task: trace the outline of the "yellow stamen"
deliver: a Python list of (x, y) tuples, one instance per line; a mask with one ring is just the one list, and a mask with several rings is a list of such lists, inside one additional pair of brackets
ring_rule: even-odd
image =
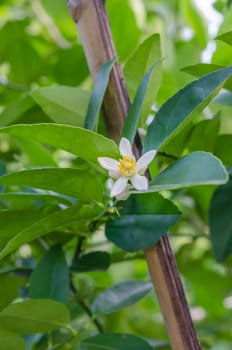
[(136, 172), (136, 161), (133, 159), (127, 156), (123, 156), (122, 159), (119, 160), (118, 169), (121, 175), (124, 176), (130, 176), (135, 174)]

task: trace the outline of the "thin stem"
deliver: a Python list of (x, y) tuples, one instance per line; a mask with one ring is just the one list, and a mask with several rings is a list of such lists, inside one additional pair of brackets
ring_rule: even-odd
[(171, 154), (164, 152), (160, 151), (156, 154), (159, 155), (164, 156), (168, 158), (170, 158), (174, 160), (178, 160), (179, 158), (178, 157)]

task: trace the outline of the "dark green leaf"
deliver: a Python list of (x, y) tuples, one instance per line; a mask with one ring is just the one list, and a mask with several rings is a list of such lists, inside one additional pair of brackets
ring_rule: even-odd
[[(2, 275), (4, 276), (0, 276), (0, 285), (2, 286), (0, 289), (0, 310), (1, 310), (7, 306), (18, 296), (20, 283), (19, 278), (16, 277), (11, 275)], [(1, 349), (1, 345), (0, 347)]]
[(74, 272), (79, 272), (98, 271), (103, 271), (107, 269), (110, 265), (111, 261), (110, 256), (108, 253), (100, 251), (97, 251), (93, 252), (81, 255), (79, 258), (74, 261), (70, 269)]
[(144, 146), (144, 152), (154, 149), (157, 149), (174, 136), (182, 128), (190, 121), (193, 114), (197, 110), (203, 109), (216, 94), (226, 81), (232, 74), (232, 66), (224, 69), (211, 73), (191, 83), (177, 93), (166, 102), (157, 113), (155, 118), (148, 128)]
[(119, 151), (117, 145), (111, 140), (103, 136), (88, 130), (72, 126), (53, 124), (46, 123), (42, 124), (24, 125), (16, 125), (0, 129), (0, 133), (7, 133), (19, 137), (32, 139), (42, 143), (50, 145), (54, 147), (59, 148), (74, 154), (96, 165), (98, 165), (97, 158), (102, 156), (105, 157), (119, 158)]
[(105, 333), (100, 335), (94, 336), (86, 339), (80, 343), (80, 350), (152, 350), (153, 348), (144, 340), (135, 336), (130, 335), (126, 334), (109, 334)]
[(97, 75), (93, 91), (91, 95), (85, 120), (84, 126), (85, 128), (93, 131), (97, 123), (98, 118), (102, 104), (106, 89), (108, 85), (110, 73), (113, 66), (115, 62), (115, 59), (109, 61), (102, 66), (101, 67)]
[(124, 126), (121, 137), (126, 137), (132, 143), (133, 143), (136, 132), (138, 128), (139, 119), (141, 115), (142, 108), (151, 77), (154, 70), (160, 63), (161, 62), (158, 62), (150, 68), (143, 78), (139, 86), (132, 104), (129, 110), (128, 115), (125, 121)]
[(221, 161), (214, 156), (210, 153), (204, 152), (194, 152), (180, 159), (167, 168), (162, 172), (156, 178), (150, 182), (150, 191), (156, 191), (167, 190), (193, 186), (198, 185), (221, 184), (225, 183), (228, 179), (228, 175)]
[(44, 168), (40, 169), (25, 170), (18, 172), (13, 173), (0, 177), (0, 184), (17, 186), (25, 186), (43, 189), (51, 191), (59, 192), (70, 196), (77, 197), (85, 201), (102, 201), (102, 184), (99, 178), (80, 170), (67, 168)]
[(232, 31), (230, 31), (223, 33), (216, 37), (216, 39), (224, 42), (232, 46)]
[(216, 257), (217, 261), (222, 262), (232, 253), (232, 200), (231, 202), (232, 194), (232, 178), (230, 178), (229, 182), (222, 186), (218, 187), (213, 196), (210, 207), (209, 212), (209, 216), (210, 234), (214, 252)]
[(96, 315), (102, 315), (112, 313), (117, 311), (121, 309), (134, 304), (144, 297), (148, 292), (152, 290), (152, 283), (148, 282), (127, 280), (119, 283), (108, 289), (97, 296), (93, 303), (91, 308)]
[(43, 87), (33, 90), (32, 96), (36, 103), (40, 105), (46, 114), (53, 120), (57, 123), (64, 124), (68, 124), (76, 126), (83, 126), (84, 120), (88, 105), (90, 95), (88, 91), (85, 91), (77, 87), (72, 87), (62, 86), (56, 85), (58, 86)]
[(180, 214), (176, 207), (169, 201), (156, 193), (141, 193), (136, 195), (131, 195), (127, 201), (122, 203), (122, 215), (116, 219), (108, 222), (106, 226), (106, 234), (107, 238), (121, 248), (127, 251), (136, 251), (145, 249), (153, 245), (158, 242), (161, 236), (165, 233), (167, 229), (174, 225), (180, 219)]
[(40, 333), (44, 332), (46, 333), (59, 328), (66, 327), (69, 321), (69, 311), (64, 305), (59, 303), (52, 300), (28, 300), (21, 302), (16, 303), (9, 306), (5, 309), (0, 312), (0, 326), (4, 329), (18, 333)]
[(215, 151), (215, 155), (221, 159), (223, 163), (227, 166), (231, 166), (232, 164), (232, 151), (231, 153), (232, 147), (232, 135), (219, 135), (217, 139), (216, 140)]
[(187, 145), (190, 152), (191, 151), (200, 151), (200, 150), (204, 151), (213, 152), (217, 136), (219, 132), (220, 124), (220, 120), (217, 116), (213, 119), (208, 120), (204, 120), (196, 124), (192, 129), (191, 136), (189, 136), (189, 140)]
[(64, 304), (66, 303), (69, 289), (69, 270), (66, 261), (65, 256), (60, 246), (54, 246), (42, 257), (32, 274), (30, 279), (29, 294), (30, 298), (35, 299), (52, 299)]

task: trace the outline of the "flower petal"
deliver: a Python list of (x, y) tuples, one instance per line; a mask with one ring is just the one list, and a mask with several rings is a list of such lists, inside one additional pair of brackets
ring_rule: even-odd
[(140, 190), (147, 190), (148, 188), (148, 180), (145, 176), (141, 176), (137, 174), (135, 175), (134, 176), (130, 178), (131, 182), (133, 185), (135, 189)]
[(120, 154), (123, 156), (127, 156), (133, 159), (135, 159), (135, 158), (132, 151), (131, 145), (128, 139), (124, 138), (123, 137), (120, 141), (119, 146)]
[(121, 175), (119, 171), (113, 170), (109, 170), (109, 175), (111, 178), (118, 179)]
[(113, 186), (111, 190), (111, 194), (110, 192), (111, 197), (114, 197), (119, 195), (125, 190), (127, 186), (128, 178), (126, 177), (119, 177), (121, 178), (117, 179)]
[(154, 158), (157, 152), (156, 150), (152, 150), (145, 153), (145, 154), (141, 156), (137, 162), (137, 170), (138, 174), (143, 174), (146, 170), (148, 167), (148, 166)]
[(125, 190), (117, 196), (116, 195), (116, 199), (120, 201), (128, 199), (128, 198), (130, 194), (129, 189), (128, 191), (129, 186), (127, 186)]
[(118, 171), (118, 161), (112, 158), (106, 157), (98, 157), (98, 161), (102, 167), (108, 170)]

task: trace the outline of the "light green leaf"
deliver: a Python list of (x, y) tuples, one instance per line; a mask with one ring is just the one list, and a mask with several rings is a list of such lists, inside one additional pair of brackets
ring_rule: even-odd
[(174, 137), (174, 135), (190, 122), (194, 112), (201, 110), (210, 102), (225, 82), (232, 74), (232, 66), (227, 68), (211, 73), (191, 83), (178, 92), (165, 103), (157, 113), (155, 118), (148, 128), (144, 146), (144, 152), (150, 150), (159, 148)]
[(124, 126), (121, 137), (126, 137), (132, 144), (138, 128), (138, 125), (140, 117), (146, 94), (152, 74), (154, 70), (160, 62), (158, 62), (154, 65), (153, 65), (145, 75), (142, 80), (139, 86), (132, 104), (129, 110), (128, 115), (125, 121)]
[(0, 127), (6, 126), (12, 124), (18, 120), (24, 113), (30, 109), (31, 109), (34, 104), (33, 100), (30, 96), (26, 95), (22, 95), (20, 98), (7, 106), (0, 115)]
[(74, 154), (98, 166), (97, 158), (102, 156), (115, 158), (119, 158), (119, 153), (118, 146), (111, 140), (101, 135), (85, 129), (77, 127), (57, 124), (41, 123), (40, 124), (24, 125), (16, 125), (4, 128), (0, 128), (0, 133), (7, 133), (19, 137), (32, 139), (42, 143), (50, 145), (54, 147), (59, 148)]
[[(7, 231), (3, 233), (5, 233), (5, 237), (4, 241), (8, 242), (0, 254), (0, 258), (2, 258), (13, 251), (18, 248), (21, 244), (29, 242), (41, 236), (53, 231), (66, 225), (70, 225), (74, 223), (82, 222), (83, 220), (87, 220), (95, 216), (94, 210), (90, 210), (89, 211), (90, 207), (85, 205), (81, 207), (79, 206), (74, 206), (64, 210), (59, 210), (47, 215), (42, 214), (41, 218), (36, 218), (36, 214), (34, 218), (29, 218), (25, 215), (26, 219), (23, 226), (23, 218), (19, 220), (12, 224), (12, 223), (4, 221)], [(6, 211), (7, 217), (13, 219), (14, 216), (11, 217), (11, 211)], [(25, 214), (29, 215), (31, 213), (25, 211)], [(5, 214), (3, 212), (1, 215)]]
[(51, 119), (57, 123), (69, 124), (76, 126), (83, 126), (84, 120), (88, 105), (90, 94), (88, 91), (85, 91), (77, 87), (72, 87), (57, 85), (58, 86), (43, 87), (33, 90), (32, 96), (36, 103), (39, 104), (44, 111)]
[(120, 216), (114, 220), (109, 221), (106, 225), (106, 235), (108, 239), (121, 248), (127, 251), (134, 251), (143, 250), (157, 243), (162, 235), (180, 219), (180, 213), (173, 203), (156, 193), (138, 193), (130, 196), (128, 200), (121, 203), (122, 211)]
[[(0, 288), (0, 310), (1, 310), (10, 304), (10, 302), (16, 298), (17, 298), (19, 292), (20, 282), (19, 277), (18, 277), (11, 275), (4, 275), (0, 276), (0, 285), (5, 287)], [(1, 350), (1, 345), (0, 347)]]
[(18, 199), (23, 202), (24, 200), (28, 200), (28, 201), (32, 200), (35, 201), (39, 200), (48, 201), (55, 203), (61, 203), (67, 205), (69, 205), (73, 203), (73, 198), (68, 198), (70, 197), (60, 195), (55, 193), (51, 194), (43, 193), (33, 193), (15, 192), (8, 192), (4, 193), (0, 193), (0, 200), (3, 199), (9, 200), (9, 201), (13, 200)]
[(155, 179), (150, 182), (149, 190), (152, 191), (170, 190), (198, 185), (223, 184), (228, 180), (228, 175), (226, 170), (220, 160), (218, 159), (210, 153), (204, 152), (193, 152), (178, 160), (158, 175)]
[[(151, 66), (153, 66), (155, 62), (159, 61), (161, 59), (160, 38), (159, 34), (153, 34), (141, 43), (135, 51), (129, 58), (124, 67), (124, 72), (127, 86), (130, 98), (133, 100), (135, 96), (138, 87), (144, 76)], [(141, 119), (144, 124), (151, 110), (151, 107), (155, 101), (156, 96), (161, 84), (161, 75), (162, 75), (160, 67), (156, 67), (159, 68), (155, 70), (151, 76), (149, 87), (146, 94), (141, 114)]]
[(76, 169), (66, 168), (43, 168), (39, 169), (25, 170), (13, 173), (0, 177), (0, 184), (10, 186), (24, 186), (31, 187), (53, 191), (65, 194), (73, 197), (77, 197), (85, 201), (101, 201), (103, 189), (102, 188), (102, 184), (99, 178), (88, 173)]
[(232, 179), (231, 176), (228, 183), (222, 186), (218, 187), (213, 196), (210, 206), (209, 213), (209, 217), (210, 235), (213, 247), (214, 253), (218, 262), (222, 262), (231, 255), (232, 251), (232, 215), (231, 217), (232, 209), (232, 203), (231, 199), (232, 195)]
[(148, 292), (152, 290), (152, 283), (148, 282), (127, 280), (119, 283), (99, 294), (94, 301), (91, 307), (95, 315), (102, 315), (111, 313), (119, 310), (126, 307), (134, 304), (144, 297)]
[(115, 59), (114, 59), (107, 62), (102, 66), (101, 67), (97, 75), (93, 91), (91, 95), (88, 107), (88, 110), (85, 119), (84, 127), (90, 130), (94, 130), (95, 126), (96, 126), (99, 114), (101, 109), (104, 96), (106, 89), (108, 85), (110, 73), (113, 66), (115, 62)]
[(69, 312), (67, 308), (62, 304), (59, 303), (52, 300), (28, 300), (21, 302), (16, 303), (9, 306), (5, 309), (0, 312), (0, 326), (4, 329), (18, 333), (46, 333), (59, 328), (66, 327), (70, 319)]
[(65, 256), (60, 246), (53, 246), (45, 255), (43, 255), (38, 264), (32, 273), (29, 284), (29, 294), (30, 298), (35, 299), (52, 299), (62, 303), (66, 304), (68, 294), (69, 290), (69, 271), (65, 257)]
[(80, 343), (80, 350), (135, 350), (152, 350), (153, 348), (144, 340), (135, 336), (126, 334), (125, 334), (106, 333), (95, 336), (86, 339)]
[(32, 140), (26, 139), (22, 139), (21, 137), (20, 142), (20, 143), (29, 160), (30, 165), (37, 166), (41, 166), (46, 167), (44, 166), (51, 167), (56, 167), (57, 165), (50, 151), (45, 148), (44, 146), (39, 143)]

